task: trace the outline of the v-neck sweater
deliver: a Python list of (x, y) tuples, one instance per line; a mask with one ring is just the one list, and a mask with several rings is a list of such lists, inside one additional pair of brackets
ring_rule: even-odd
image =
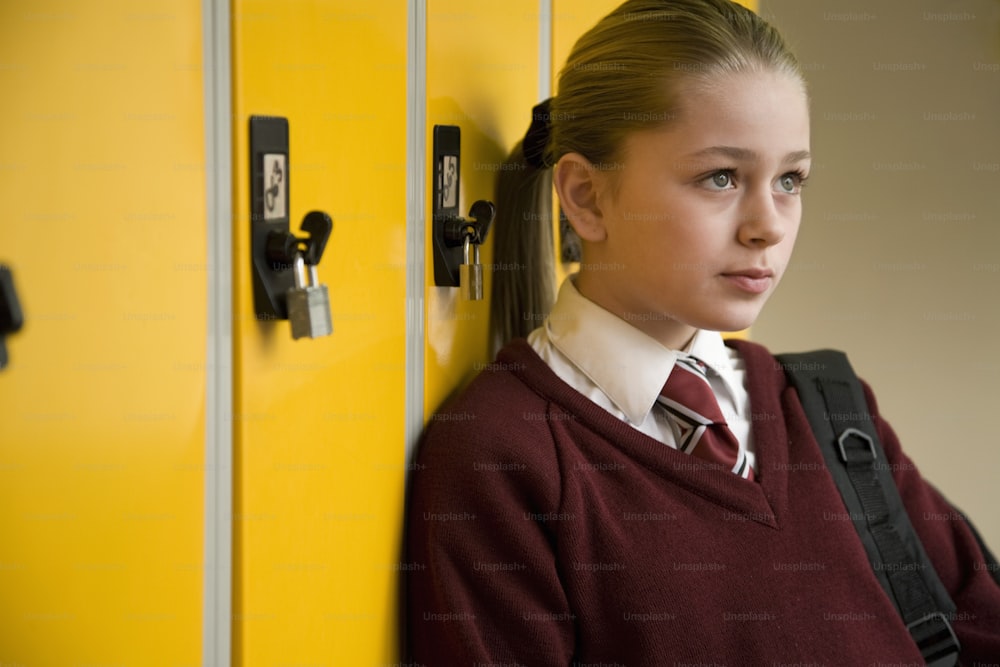
[[(431, 419), (412, 467), (406, 557), (408, 658), (427, 667), (469, 665), (607, 666), (828, 664), (833, 665), (922, 664), (921, 655), (874, 574), (795, 394), (774, 357), (762, 345), (730, 340), (745, 360), (758, 465), (755, 483), (666, 446), (602, 410), (557, 377), (522, 339), (507, 345), (459, 396)], [(879, 414), (873, 394), (865, 385), (869, 408), (911, 521), (958, 609), (952, 624), (963, 646), (962, 662), (995, 660), (1000, 654), (1000, 592), (969, 529), (902, 452), (896, 435)]]

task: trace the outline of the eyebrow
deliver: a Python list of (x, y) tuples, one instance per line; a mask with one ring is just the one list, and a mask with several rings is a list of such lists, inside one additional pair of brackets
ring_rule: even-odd
[[(755, 161), (759, 160), (759, 155), (754, 151), (749, 149), (729, 146), (712, 146), (693, 153), (689, 157), (705, 157), (719, 155), (736, 160), (747, 161)], [(804, 160), (811, 159), (811, 153), (807, 150), (801, 150), (797, 151), (793, 151), (784, 156), (782, 163), (785, 164), (798, 162)]]

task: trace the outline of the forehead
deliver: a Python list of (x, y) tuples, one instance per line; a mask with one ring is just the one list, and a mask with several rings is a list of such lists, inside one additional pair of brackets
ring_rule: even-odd
[(809, 151), (810, 138), (808, 100), (802, 83), (792, 76), (779, 72), (752, 72), (746, 73), (714, 75), (705, 79), (690, 79), (682, 84), (678, 90), (679, 100), (677, 118), (659, 129), (634, 134), (626, 141), (628, 154), (640, 154), (651, 151), (662, 153), (666, 151), (678, 157), (701, 153), (714, 146), (724, 146), (742, 149), (765, 160)]

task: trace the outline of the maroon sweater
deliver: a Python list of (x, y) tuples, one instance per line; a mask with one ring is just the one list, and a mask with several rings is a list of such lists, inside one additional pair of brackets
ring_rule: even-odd
[[(560, 380), (522, 339), (513, 343), (428, 425), (411, 478), (407, 547), (409, 660), (430, 667), (490, 665), (568, 666), (761, 665), (808, 663), (835, 665), (923, 664), (919, 652), (875, 577), (794, 392), (771, 353), (753, 343), (731, 342), (745, 358), (758, 464), (757, 484), (668, 447), (611, 416)], [(871, 411), (910, 518), (958, 610), (953, 621), (966, 665), (1000, 658), (1000, 588), (992, 580), (971, 532), (904, 454), (866, 386)]]

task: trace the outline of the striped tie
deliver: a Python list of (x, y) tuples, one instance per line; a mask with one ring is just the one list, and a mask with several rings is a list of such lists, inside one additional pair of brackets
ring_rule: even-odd
[(706, 376), (706, 368), (703, 362), (691, 356), (680, 355), (677, 360), (666, 383), (657, 400), (666, 410), (669, 418), (678, 431), (677, 449), (709, 461), (718, 463), (740, 476), (750, 480), (754, 479), (753, 470), (748, 464), (745, 452), (741, 452), (737, 439), (729, 429)]

